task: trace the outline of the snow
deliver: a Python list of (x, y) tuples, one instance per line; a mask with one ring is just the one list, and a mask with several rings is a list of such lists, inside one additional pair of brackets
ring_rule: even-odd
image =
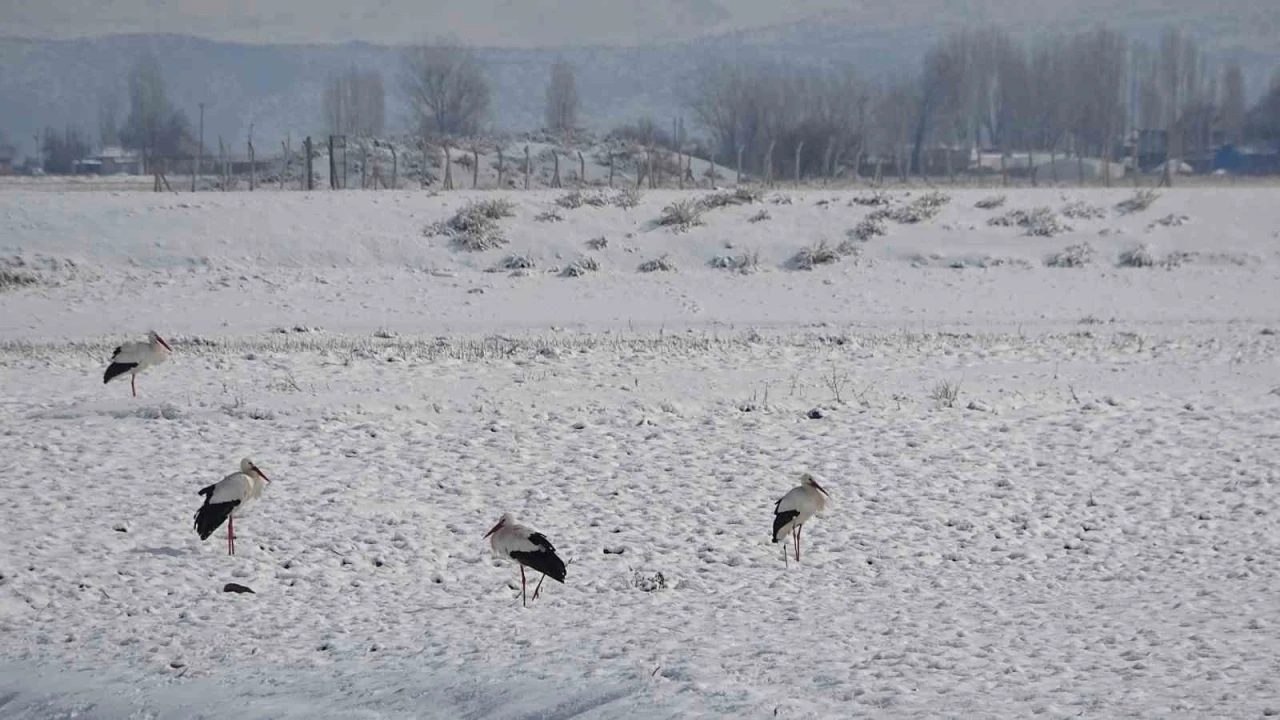
[[(1131, 191), (1013, 190), (999, 211), (974, 208), (990, 191), (956, 191), (935, 218), (889, 230), (811, 272), (785, 269), (798, 250), (825, 239), (834, 248), (873, 209), (849, 204), (856, 191), (769, 191), (762, 203), (710, 210), (684, 234), (652, 225), (677, 192), (647, 192), (639, 208), (562, 208), (563, 222), (535, 222), (560, 193), (513, 193), (504, 249), (468, 254), (421, 230), (487, 193), (0, 193), (0, 259), (40, 281), (0, 292), (0, 711), (2, 717), (613, 717), (1081, 716), (1257, 717), (1280, 708), (1275, 599), (1280, 588), (1280, 292), (1280, 210), (1265, 189), (1168, 190), (1146, 211), (1121, 216), (1112, 208)], [(547, 534), (570, 565), (565, 585), (552, 583), (524, 610), (515, 566), (492, 556), (482, 536), (505, 511)], [(198, 489), (229, 473), (249, 455), (273, 481), (237, 523), (237, 557), (191, 530)], [(785, 566), (769, 535), (774, 503), (808, 471), (820, 478), (832, 501), (805, 526), (803, 563)], [(139, 398), (100, 379), (111, 348), (154, 327), (175, 347), (172, 360), (139, 376)], [(1009, 209), (1060, 208), (1079, 199), (1109, 211), (1048, 239), (985, 223)], [(1151, 268), (1117, 268), (1120, 252), (1143, 243), (1179, 261)], [(1046, 268), (1045, 257), (1086, 241), (1096, 252), (1086, 267)], [(710, 267), (714, 256), (758, 251), (758, 271), (745, 274)], [(528, 254), (533, 270), (486, 272), (508, 254)], [(600, 270), (565, 278), (555, 269), (589, 254)], [(676, 272), (639, 273), (640, 262), (666, 255)], [(222, 593), (228, 581), (250, 586), (255, 594)], [(1184, 225), (1154, 224), (1172, 212), (1190, 218)]]

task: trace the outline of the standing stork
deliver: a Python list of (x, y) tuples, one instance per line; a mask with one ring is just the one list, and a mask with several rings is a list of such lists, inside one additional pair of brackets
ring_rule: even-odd
[(240, 462), (240, 470), (227, 476), (220, 481), (202, 489), (197, 493), (205, 497), (205, 501), (195, 514), (194, 526), (202, 541), (206, 540), (223, 522), (227, 521), (227, 547), (229, 555), (235, 555), (234, 511), (251, 501), (261, 496), (269, 479), (248, 457)]
[[(527, 606), (526, 589), (525, 566), (542, 573), (544, 578), (548, 576), (563, 584), (566, 576), (566, 565), (557, 555), (553, 546), (545, 536), (517, 523), (511, 513), (504, 513), (498, 522), (484, 537), (489, 538), (493, 551), (517, 562), (520, 568), (522, 589), (522, 605)], [(542, 582), (541, 578), (532, 598), (536, 601)]]
[(165, 340), (154, 331), (149, 331), (147, 342), (128, 342), (117, 347), (112, 354), (110, 363), (104, 374), (104, 385), (127, 373), (130, 373), (132, 394), (136, 398), (136, 374), (147, 368), (165, 362), (173, 351)]
[[(824, 509), (828, 495), (811, 474), (805, 472), (801, 477), (801, 484), (793, 488), (776, 502), (772, 536), (772, 542), (777, 543), (782, 540), (785, 532), (790, 532), (793, 541), (796, 561), (800, 562), (800, 536), (803, 524), (810, 518)], [(784, 559), (786, 558), (784, 540)]]

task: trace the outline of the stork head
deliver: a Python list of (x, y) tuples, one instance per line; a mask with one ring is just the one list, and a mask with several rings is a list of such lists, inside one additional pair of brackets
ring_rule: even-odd
[(816, 489), (829, 497), (829, 495), (816, 480), (812, 474), (806, 472), (802, 475), (801, 480), (803, 485), (815, 488)]
[(497, 524), (494, 525), (484, 536), (484, 538), (488, 538), (503, 527), (510, 524), (514, 524), (514, 519), (511, 513), (508, 512), (503, 514)]
[(256, 475), (266, 482), (270, 482), (269, 478), (260, 470), (252, 460), (248, 458), (243, 458), (240, 464), (240, 471), (247, 475)]
[(164, 347), (168, 351), (172, 354), (172, 349), (164, 339), (153, 330), (148, 333), (150, 341), (154, 344), (158, 344)]

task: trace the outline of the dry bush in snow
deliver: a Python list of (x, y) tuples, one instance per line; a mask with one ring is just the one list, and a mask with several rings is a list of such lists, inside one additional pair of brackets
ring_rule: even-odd
[(673, 262), (665, 255), (658, 258), (645, 261), (638, 266), (638, 271), (643, 273), (660, 272), (675, 272), (677, 269)]
[(1069, 232), (1072, 228), (1064, 222), (1050, 209), (1046, 207), (1040, 207), (1033, 210), (1026, 218), (1025, 226), (1026, 230), (1025, 235), (1043, 237), (1050, 237), (1063, 232)]
[(559, 222), (564, 220), (563, 216), (555, 209), (552, 209), (534, 216), (535, 221), (542, 222)]
[(1008, 198), (1004, 195), (997, 195), (981, 199), (975, 203), (975, 207), (979, 209), (989, 210), (993, 210), (1003, 206)]
[(575, 190), (557, 198), (555, 202), (557, 206), (567, 209), (575, 209), (580, 207), (585, 203), (584, 195), (581, 191)]
[(851, 204), (876, 207), (877, 206), (887, 206), (891, 204), (891, 199), (889, 195), (882, 191), (876, 191), (869, 193), (865, 193), (854, 196), (851, 200)]
[(703, 209), (709, 210), (722, 207), (756, 203), (763, 201), (763, 194), (759, 191), (746, 188), (738, 188), (731, 191), (716, 192), (701, 198), (698, 202)]
[(1091, 264), (1095, 254), (1095, 250), (1088, 242), (1072, 245), (1048, 257), (1045, 262), (1046, 266), (1056, 268), (1078, 268)]
[(862, 220), (858, 225), (847, 233), (848, 236), (854, 237), (863, 242), (868, 242), (871, 238), (886, 235), (887, 230), (882, 220), (878, 218), (868, 217)]
[(1118, 266), (1123, 267), (1141, 268), (1150, 267), (1154, 267), (1157, 263), (1151, 246), (1145, 243), (1128, 249), (1121, 252), (1118, 259)]
[(595, 258), (589, 257), (581, 257), (576, 260), (566, 267), (561, 272), (561, 276), (566, 277), (580, 277), (589, 272), (594, 272), (599, 270), (599, 265)]
[(536, 264), (530, 255), (526, 254), (524, 255), (510, 255), (504, 258), (491, 270), (494, 272), (500, 271), (521, 270), (527, 270), (535, 268)]
[(602, 250), (608, 246), (608, 241), (606, 237), (602, 236), (600, 237), (587, 240), (586, 245), (589, 249), (596, 250)]
[(815, 266), (830, 264), (838, 262), (841, 256), (837, 250), (828, 246), (825, 240), (819, 240), (816, 244), (803, 248), (788, 262), (792, 268), (798, 270), (812, 270)]
[(20, 270), (0, 269), (0, 292), (8, 291), (36, 285), (41, 283), (41, 278), (37, 274)]
[(427, 236), (442, 235), (449, 236), (458, 248), (470, 251), (481, 251), (493, 249), (505, 245), (507, 241), (499, 224), (500, 219), (514, 214), (514, 204), (502, 198), (497, 198), (470, 203), (459, 209), (450, 219), (432, 224), (424, 231)]
[(930, 394), (930, 396), (940, 407), (953, 408), (961, 390), (960, 383), (952, 383), (946, 380), (942, 380), (936, 384)]
[(753, 223), (757, 223), (762, 221), (771, 220), (771, 215), (767, 210), (762, 209), (754, 215), (748, 218), (748, 222)]
[(631, 209), (637, 207), (643, 199), (643, 193), (637, 188), (627, 188), (622, 190), (614, 196), (612, 201), (615, 206), (624, 209)]
[(674, 231), (678, 233), (687, 231), (691, 228), (702, 224), (701, 216), (702, 210), (696, 201), (688, 200), (673, 202), (666, 206), (657, 222), (658, 226), (669, 227)]
[(716, 256), (711, 259), (708, 264), (711, 268), (729, 270), (745, 274), (756, 272), (759, 268), (759, 251), (751, 251), (735, 256)]
[(1103, 219), (1107, 216), (1107, 212), (1104, 208), (1092, 205), (1082, 200), (1078, 200), (1069, 203), (1063, 207), (1061, 214), (1065, 217), (1073, 219), (1089, 220), (1096, 219)]
[(1142, 189), (1136, 191), (1131, 197), (1116, 204), (1115, 209), (1122, 214), (1129, 214), (1143, 211), (1149, 208), (1160, 196), (1158, 193), (1150, 189)]
[(1190, 221), (1190, 216), (1178, 214), (1170, 214), (1152, 222), (1147, 229), (1152, 229), (1157, 226), (1170, 227), (1175, 227), (1183, 225)]

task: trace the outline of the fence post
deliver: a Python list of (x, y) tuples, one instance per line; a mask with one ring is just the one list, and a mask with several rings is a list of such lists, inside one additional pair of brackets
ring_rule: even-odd
[(474, 144), (472, 147), (473, 165), (473, 189), (478, 189), (478, 178), (479, 166), (478, 149)]
[(500, 145), (497, 150), (498, 156), (498, 188), (500, 189), (504, 188), (504, 153), (503, 149)]
[(306, 155), (305, 164), (305, 173), (306, 189), (309, 191), (314, 190), (312, 156), (312, 151), (313, 145), (311, 136), (307, 136), (304, 142)]
[(331, 191), (337, 188), (337, 165), (336, 161), (334, 135), (329, 135), (328, 139), (329, 159), (329, 177)]
[(524, 189), (529, 191), (530, 185), (530, 163), (531, 165), (529, 145), (524, 145)]
[(255, 151), (252, 138), (253, 134), (253, 124), (251, 123), (247, 142), (250, 166), (250, 192), (256, 190), (256, 172)]
[(389, 145), (393, 158), (393, 166), (391, 188), (394, 190), (398, 189), (398, 155), (394, 144)]
[(580, 184), (585, 186), (587, 182), (585, 163), (585, 159), (583, 153), (579, 150), (577, 154), (580, 162), (580, 176), (579, 180)]
[(554, 168), (553, 177), (551, 183), (551, 188), (561, 188), (561, 181), (559, 165), (559, 155), (558, 150), (553, 149), (553, 154)]
[(611, 150), (609, 153), (609, 166), (608, 187), (612, 190), (614, 186), (615, 164), (615, 158), (614, 154)]
[(801, 157), (804, 141), (802, 140), (796, 146), (794, 161), (794, 168), (795, 182), (797, 189), (800, 185), (801, 175)]
[(452, 190), (453, 186), (451, 168), (451, 151), (450, 147), (447, 143), (444, 145), (445, 163), (445, 174), (442, 186), (444, 190)]
[(742, 163), (745, 146), (740, 144), (737, 149), (736, 174), (736, 178), (735, 185), (740, 187), (742, 182)]

